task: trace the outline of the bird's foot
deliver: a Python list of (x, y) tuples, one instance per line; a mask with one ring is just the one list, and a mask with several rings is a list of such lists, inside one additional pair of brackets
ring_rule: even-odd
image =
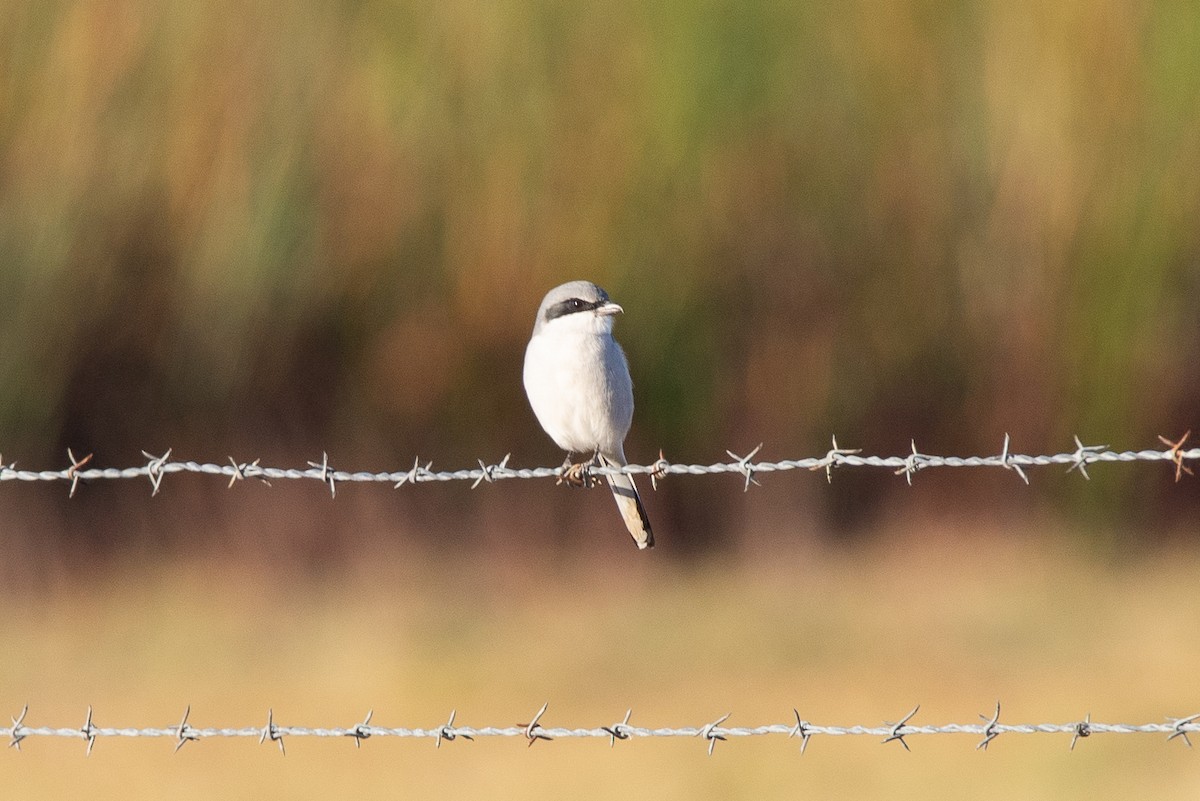
[(595, 480), (591, 473), (591, 468), (597, 461), (596, 457), (584, 462), (573, 463), (568, 455), (562, 466), (562, 472), (555, 485), (565, 484), (572, 487), (579, 487), (590, 488), (595, 485)]

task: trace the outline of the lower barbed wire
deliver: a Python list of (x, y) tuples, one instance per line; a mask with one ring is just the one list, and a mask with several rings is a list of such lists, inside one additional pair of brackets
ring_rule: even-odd
[(1177, 718), (1166, 717), (1166, 722), (1133, 724), (1092, 721), (1090, 714), (1078, 721), (1066, 723), (1000, 723), (998, 704), (995, 714), (979, 723), (950, 723), (935, 725), (912, 722), (920, 707), (916, 707), (898, 723), (870, 725), (825, 725), (802, 720), (796, 711), (797, 722), (753, 726), (725, 725), (729, 714), (702, 726), (650, 727), (631, 725), (628, 712), (623, 722), (606, 726), (578, 727), (544, 726), (537, 722), (545, 712), (545, 705), (531, 724), (503, 726), (453, 725), (453, 715), (449, 724), (433, 727), (392, 727), (369, 724), (370, 719), (353, 726), (316, 727), (276, 724), (273, 712), (268, 716), (268, 726), (220, 727), (193, 726), (187, 722), (191, 707), (180, 724), (169, 727), (112, 727), (93, 724), (91, 710), (83, 728), (27, 725), (28, 706), (9, 728), (0, 728), (0, 737), (7, 737), (18, 750), (32, 738), (64, 738), (86, 740), (89, 754), (96, 740), (115, 738), (165, 738), (176, 742), (176, 751), (184, 743), (213, 738), (252, 738), (263, 742), (267, 737), (281, 743), (288, 738), (353, 738), (358, 745), (368, 738), (428, 739), (440, 746), (443, 740), (505, 738), (548, 741), (577, 738), (609, 741), (654, 738), (705, 738), (710, 752), (715, 741), (742, 738), (801, 735), (805, 748), (811, 738), (869, 736), (888, 742), (899, 741), (908, 749), (906, 738), (927, 735), (969, 735), (986, 738), (975, 747), (980, 747), (1008, 734), (1039, 734), (1069, 736), (1072, 747), (1082, 737), (1104, 734), (1165, 734), (1164, 743), (1180, 737), (1189, 748), (1188, 733), (1200, 733), (1200, 714)]

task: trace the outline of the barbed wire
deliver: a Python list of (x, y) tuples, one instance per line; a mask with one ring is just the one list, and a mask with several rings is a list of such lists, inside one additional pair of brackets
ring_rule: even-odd
[(997, 701), (993, 715), (979, 715), (980, 723), (929, 725), (913, 724), (919, 705), (897, 721), (873, 725), (840, 726), (815, 724), (803, 718), (797, 709), (792, 709), (794, 721), (748, 727), (723, 725), (731, 717), (729, 713), (701, 726), (647, 728), (631, 724), (632, 709), (619, 721), (606, 725), (577, 728), (547, 726), (540, 723), (549, 706), (545, 703), (527, 723), (501, 727), (489, 726), (481, 727), (455, 724), (456, 712), (452, 711), (444, 724), (426, 728), (387, 727), (372, 724), (373, 712), (369, 711), (361, 722), (345, 727), (303, 727), (276, 724), (273, 709), (268, 712), (265, 726), (232, 728), (196, 727), (189, 722), (192, 707), (188, 706), (179, 723), (168, 727), (103, 727), (96, 724), (89, 705), (83, 727), (40, 727), (26, 724), (29, 707), (25, 706), (9, 728), (0, 728), (0, 737), (8, 737), (10, 746), (19, 749), (28, 738), (49, 737), (81, 739), (86, 742), (86, 753), (90, 755), (98, 738), (165, 738), (174, 741), (176, 752), (186, 743), (213, 738), (257, 738), (260, 744), (271, 740), (285, 753), (285, 737), (352, 738), (357, 747), (374, 736), (432, 740), (439, 749), (444, 741), (473, 740), (492, 737), (525, 739), (531, 747), (535, 742), (574, 738), (606, 739), (612, 747), (619, 741), (647, 738), (696, 737), (706, 742), (709, 756), (718, 742), (735, 738), (778, 735), (799, 739), (801, 754), (806, 751), (813, 737), (867, 736), (881, 738), (883, 744), (897, 742), (908, 752), (908, 737), (941, 734), (957, 734), (981, 737), (974, 747), (982, 751), (1003, 734), (1069, 734), (1071, 751), (1080, 739), (1100, 734), (1166, 734), (1166, 742), (1179, 738), (1190, 748), (1189, 733), (1200, 733), (1200, 714), (1179, 718), (1168, 717), (1164, 723), (1124, 724), (1093, 721), (1089, 712), (1082, 720), (1066, 723), (1000, 724), (1000, 705)]
[(655, 463), (618, 466), (589, 463), (579, 466), (509, 468), (510, 453), (493, 465), (479, 459), (477, 468), (435, 471), (432, 462), (415, 458), (411, 469), (376, 472), (334, 469), (326, 452), (320, 462), (308, 461), (308, 468), (282, 468), (261, 465), (261, 459), (239, 462), (230, 456), (227, 465), (172, 459), (172, 449), (159, 456), (143, 451), (147, 463), (123, 468), (88, 467), (94, 454), (78, 458), (68, 449), (69, 464), (63, 469), (38, 471), (18, 469), (15, 462), (5, 464), (0, 455), (0, 481), (67, 481), (71, 498), (82, 481), (149, 478), (153, 495), (157, 495), (167, 474), (190, 473), (218, 476), (229, 480), (229, 487), (242, 480), (258, 479), (265, 483), (288, 479), (321, 481), (335, 497), (338, 483), (391, 483), (395, 488), (427, 482), (471, 481), (471, 488), (504, 480), (554, 478), (560, 482), (589, 484), (597, 477), (619, 473), (649, 475), (652, 483), (671, 475), (737, 474), (743, 477), (745, 490), (758, 483), (757, 475), (794, 470), (824, 471), (831, 482), (835, 468), (884, 468), (904, 477), (910, 486), (919, 471), (936, 468), (1001, 468), (1013, 472), (1028, 485), (1027, 468), (1060, 465), (1089, 479), (1087, 467), (1098, 463), (1169, 462), (1174, 466), (1175, 480), (1194, 473), (1188, 463), (1200, 459), (1200, 447), (1184, 448), (1191, 430), (1176, 441), (1159, 435), (1165, 449), (1113, 451), (1106, 445), (1085, 445), (1075, 436), (1075, 450), (1046, 455), (1030, 455), (1010, 452), (1010, 438), (1006, 433), (1000, 454), (983, 456), (944, 456), (921, 453), (913, 440), (911, 452), (903, 456), (862, 455), (861, 449), (841, 448), (833, 436), (831, 449), (821, 456), (773, 461), (754, 461), (763, 447), (762, 443), (744, 456), (726, 450), (732, 461), (707, 464), (672, 464), (661, 453)]
[[(722, 725), (731, 717), (729, 713), (701, 726), (647, 728), (631, 724), (632, 709), (620, 721), (607, 725), (578, 728), (544, 726), (541, 721), (549, 706), (544, 704), (528, 723), (501, 727), (456, 725), (453, 710), (445, 724), (429, 728), (386, 727), (372, 724), (370, 711), (362, 721), (349, 727), (310, 727), (278, 725), (269, 709), (265, 727), (194, 727), (189, 721), (190, 705), (177, 725), (166, 727), (103, 727), (95, 724), (90, 706), (82, 728), (27, 725), (28, 705), (0, 733), (16, 749), (30, 737), (62, 737), (86, 740), (88, 755), (99, 738), (171, 738), (177, 751), (188, 742), (217, 737), (257, 738), (261, 744), (269, 739), (284, 750), (284, 737), (352, 738), (357, 746), (370, 737), (432, 739), (438, 748), (445, 741), (494, 737), (524, 739), (531, 745), (540, 740), (595, 738), (615, 742), (650, 737), (698, 737), (706, 742), (709, 755), (718, 741), (734, 738), (773, 735), (799, 738), (802, 754), (814, 736), (872, 736), (910, 749), (906, 737), (937, 734), (967, 734), (981, 737), (975, 748), (985, 750), (1000, 734), (1069, 734), (1072, 750), (1080, 739), (1096, 734), (1165, 734), (1167, 742), (1180, 737), (1190, 748), (1189, 733), (1200, 733), (1200, 714), (1143, 724), (1101, 723), (1086, 715), (1082, 720), (1066, 723), (1002, 724), (998, 702), (992, 716), (979, 715), (981, 723), (913, 724), (919, 705), (899, 720), (878, 725), (824, 725), (808, 722), (794, 709), (794, 722), (747, 727)], [(582, 483), (614, 473), (647, 474), (654, 482), (669, 475), (739, 474), (747, 491), (759, 474), (796, 470), (824, 470), (830, 482), (835, 468), (889, 468), (910, 483), (920, 470), (942, 467), (997, 467), (1015, 472), (1028, 485), (1027, 468), (1060, 464), (1088, 479), (1087, 466), (1098, 463), (1169, 462), (1175, 467), (1175, 480), (1193, 472), (1188, 462), (1200, 460), (1200, 447), (1184, 449), (1190, 430), (1177, 440), (1158, 437), (1167, 448), (1117, 452), (1105, 446), (1086, 446), (1076, 437), (1074, 450), (1045, 456), (1011, 453), (1008, 434), (998, 455), (958, 457), (922, 454), (914, 444), (906, 456), (873, 456), (839, 446), (835, 438), (824, 456), (774, 461), (755, 461), (762, 444), (743, 456), (727, 451), (732, 461), (709, 464), (673, 464), (661, 454), (653, 464), (618, 467), (589, 464), (582, 471)], [(269, 485), (271, 481), (289, 479), (319, 480), (335, 495), (338, 482), (392, 483), (395, 487), (432, 481), (472, 481), (472, 487), (507, 479), (568, 478), (568, 467), (509, 468), (509, 456), (492, 465), (478, 459), (478, 468), (437, 472), (416, 458), (410, 470), (380, 472), (335, 470), (326, 454), (303, 469), (262, 466), (259, 460), (215, 464), (171, 459), (171, 449), (159, 457), (143, 451), (146, 464), (122, 468), (87, 467), (94, 455), (78, 458), (68, 449), (69, 466), (60, 470), (23, 471), (0, 458), (0, 481), (66, 481), (72, 498), (80, 481), (147, 478), (156, 496), (166, 475), (181, 472), (220, 476), (229, 479), (229, 487), (242, 480), (256, 478)]]

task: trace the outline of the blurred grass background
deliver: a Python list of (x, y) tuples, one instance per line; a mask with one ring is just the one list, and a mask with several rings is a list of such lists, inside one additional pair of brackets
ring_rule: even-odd
[[(699, 726), (731, 711), (730, 726), (788, 722), (794, 706), (813, 723), (872, 726), (899, 719), (920, 701), (919, 723), (974, 723), (1001, 698), (1006, 723), (1072, 723), (1090, 712), (1095, 721), (1141, 723), (1196, 711), (1195, 666), (1200, 656), (1200, 627), (1191, 601), (1198, 574), (1194, 550), (1173, 549), (1116, 564), (1081, 557), (1034, 526), (1004, 532), (923, 527), (920, 541), (804, 554), (788, 551), (751, 570), (717, 562), (685, 569), (643, 559), (631, 549), (612, 559), (613, 574), (580, 565), (552, 572), (542, 558), (527, 559), (522, 573), (497, 572), (484, 562), (423, 558), (359, 564), (314, 583), (266, 582), (258, 573), (169, 568), (117, 584), (96, 576), (24, 600), (21, 614), (0, 617), (2, 701), (13, 715), (29, 701), (28, 726), (81, 726), (89, 703), (98, 726), (176, 726), (187, 703), (195, 726), (262, 726), (270, 706), (279, 725), (351, 726), (372, 709), (376, 726), (434, 727), (456, 707), (459, 724), (507, 726), (526, 721), (547, 700), (546, 725), (606, 726), (633, 708), (633, 722), (645, 726)], [(349, 740), (290, 738), (284, 758), (272, 742), (212, 739), (186, 745), (172, 757), (170, 740), (101, 739), (87, 758), (83, 739), (31, 738), (0, 756), (0, 777), (12, 797), (60, 797), (81, 792), (94, 799), (252, 797), (317, 798), (388, 795), (540, 798), (849, 796), (1076, 799), (1118, 794), (1190, 799), (1200, 788), (1195, 751), (1156, 735), (1093, 735), (1069, 750), (1071, 736), (1005, 734), (979, 753), (974, 735), (910, 737), (912, 753), (870, 737), (814, 738), (802, 757), (798, 740), (777, 737), (720, 741), (710, 758), (701, 739), (649, 739), (609, 745), (602, 741), (455, 740), (435, 750), (432, 742), (372, 738), (356, 750)]]
[[(830, 438), (876, 453), (996, 453), (1006, 431), (1022, 453), (1069, 450), (1072, 436), (1127, 449), (1197, 426), (1200, 398), (1200, 11), (1190, 2), (729, 3), (347, 2), (47, 2), (0, 3), (0, 450), (26, 468), (63, 467), (67, 446), (105, 466), (141, 462), (141, 449), (218, 462), (227, 456), (295, 466), (327, 450), (339, 469), (401, 469), (418, 453), (446, 469), (513, 454), (513, 465), (556, 464), (562, 456), (538, 428), (520, 389), (521, 356), (542, 294), (566, 279), (593, 278), (627, 309), (616, 330), (632, 362), (638, 410), (626, 451), (632, 460), (712, 461), (765, 441), (765, 458), (822, 454)], [(993, 591), (1038, 564), (1114, 594), (1084, 611), (1032, 604), (1009, 612), (1014, 629), (1060, 620), (1068, 640), (1107, 620), (1081, 646), (1085, 662), (1127, 640), (1108, 615), (1131, 609), (1171, 639), (1187, 634), (1169, 585), (1142, 596), (1164, 564), (1194, 576), (1195, 481), (1173, 485), (1165, 468), (1094, 466), (1091, 481), (1040, 470), (1028, 490), (1010, 475), (956, 471), (919, 475), (914, 488), (881, 473), (771, 477), (751, 493), (722, 478), (671, 479), (647, 500), (661, 540), (651, 568), (630, 554), (607, 498), (526, 481), (485, 488), (340, 488), (336, 502), (309, 487), (225, 487), (198, 478), (170, 477), (153, 503), (144, 484), (90, 485), (68, 504), (62, 486), (0, 486), (1, 577), (13, 598), (38, 598), (41, 618), (5, 620), (27, 657), (7, 661), (0, 682), (48, 713), (57, 698), (76, 715), (107, 677), (128, 683), (108, 697), (129, 716), (186, 703), (181, 685), (232, 689), (227, 715), (262, 706), (278, 675), (244, 666), (277, 649), (326, 658), (355, 636), (407, 643), (424, 631), (437, 650), (464, 649), (441, 687), (431, 661), (369, 654), (381, 675), (359, 684), (363, 661), (296, 674), (283, 694), (296, 711), (356, 717), (382, 697), (408, 702), (397, 675), (420, 687), (435, 721), (451, 706), (511, 715), (463, 665), (536, 632), (611, 630), (596, 642), (671, 663), (653, 693), (615, 663), (561, 664), (510, 693), (532, 711), (547, 697), (614, 715), (630, 704), (665, 717), (778, 716), (806, 684), (831, 697), (830, 714), (901, 714), (915, 692), (852, 702), (889, 672), (861, 649), (881, 630), (934, 641), (960, 636), (939, 615), (961, 601), (931, 591), (900, 621), (869, 599), (881, 572), (915, 585), (952, 579), (967, 555), (1005, 554), (1011, 530), (1038, 531), (1013, 576), (977, 575)], [(726, 582), (725, 613), (818, 619), (786, 645), (743, 631), (751, 660), (784, 649), (750, 697), (736, 683), (710, 686), (652, 646), (663, 619), (692, 639), (733, 643), (693, 593)], [(974, 662), (958, 676), (909, 665), (899, 676), (931, 682), (921, 698), (958, 720), (1014, 695)], [(506, 588), (449, 617), (406, 588), (455, 581)], [(1131, 676), (1087, 671), (1062, 719), (1126, 698)], [(1022, 652), (1030, 716), (1059, 710), (1044, 643)], [(632, 756), (667, 798), (710, 779), (736, 796), (746, 771), (685, 781), (645, 756)], [(374, 576), (368, 615), (345, 598), (363, 561), (404, 566), (404, 578)], [(840, 612), (788, 591), (793, 568), (817, 588), (856, 587)], [(1166, 698), (1197, 703), (1165, 657), (1145, 674)], [(852, 641), (812, 680), (803, 665), (833, 630)], [(180, 650), (209, 659), (214, 687), (170, 668)], [(150, 643), (132, 664), (107, 661), (113, 635)], [(896, 766), (834, 742), (885, 787)], [(1063, 765), (1042, 746), (1025, 747), (1041, 778)], [(789, 761), (764, 767), (762, 788), (798, 775)], [(200, 586), (229, 600), (228, 616), (209, 619)], [(495, 764), (453, 755), (480, 778), (509, 765), (508, 753)], [(1130, 759), (1113, 756), (1122, 782), (1152, 781)], [(1000, 663), (1014, 650), (982, 634), (975, 645)], [(547, 606), (527, 587), (559, 587), (567, 602)], [(562, 637), (524, 645), (566, 659)], [(947, 544), (933, 533), (948, 527), (983, 542)], [(301, 593), (299, 610), (254, 582)], [(1089, 784), (1042, 782), (1045, 798)], [(249, 778), (265, 757), (254, 753), (232, 773)], [(1053, 596), (1054, 578), (1034, 579), (1033, 598)], [(956, 741), (937, 765), (967, 765)], [(1169, 758), (1158, 743), (1146, 747), (1150, 766)], [(201, 600), (180, 604), (172, 580)], [(139, 663), (164, 660), (142, 681)]]
[[(328, 451), (345, 463), (431, 453), (448, 464), (506, 453), (525, 464), (557, 456), (533, 423), (520, 390), (521, 353), (541, 294), (567, 278), (591, 276), (628, 308), (617, 330), (631, 357), (639, 403), (631, 454), (700, 460), (764, 439), (771, 455), (819, 452), (832, 432), (879, 451), (992, 452), (1007, 430), (1026, 452), (1066, 449), (1072, 436), (1137, 448), (1195, 421), (1200, 391), (1200, 81), (1200, 13), (1189, 3), (865, 3), (826, 8), (809, 3), (571, 4), (511, 1), (478, 6), (464, 3), (8, 3), (0, 13), (0, 338), (0, 442), (27, 465), (58, 465), (67, 446), (116, 462), (162, 443), (183, 452)], [(1090, 487), (1077, 481), (1056, 500), (1097, 515), (1144, 515), (1160, 508), (1159, 475), (1126, 469)], [(849, 480), (830, 494), (830, 513), (865, 514), (899, 483)], [(730, 521), (682, 520), (719, 539)]]

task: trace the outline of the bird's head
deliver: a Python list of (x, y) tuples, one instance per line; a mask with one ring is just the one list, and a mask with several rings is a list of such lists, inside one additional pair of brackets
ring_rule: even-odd
[(539, 308), (534, 329), (535, 335), (543, 330), (580, 333), (610, 333), (613, 325), (613, 316), (623, 311), (622, 307), (611, 301), (605, 290), (588, 281), (573, 281), (554, 288), (544, 298)]

